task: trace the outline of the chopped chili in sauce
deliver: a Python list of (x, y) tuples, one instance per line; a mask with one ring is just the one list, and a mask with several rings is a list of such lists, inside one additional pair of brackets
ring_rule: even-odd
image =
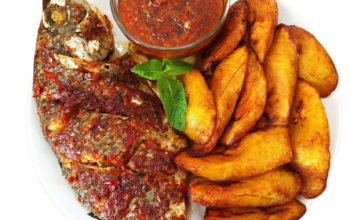
[(162, 47), (175, 47), (184, 46), (195, 42), (203, 38), (213, 30), (220, 21), (223, 10), (223, 0), (163, 0), (119, 0), (120, 13), (122, 21), (128, 31), (134, 36), (143, 42)]

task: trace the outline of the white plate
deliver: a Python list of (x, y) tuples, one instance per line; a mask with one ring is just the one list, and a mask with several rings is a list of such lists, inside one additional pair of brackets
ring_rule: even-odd
[[(87, 215), (88, 211), (77, 201), (77, 197), (60, 173), (62, 173), (56, 158), (42, 134), (39, 124), (39, 118), (37, 114), (36, 104), (32, 96), (32, 91), (30, 91), (28, 96), (27, 113), (27, 132), (30, 151), (34, 166), (38, 176), (45, 190), (52, 201), (65, 217), (70, 220), (93, 220)], [(339, 146), (341, 123), (341, 101), (339, 89), (337, 89), (327, 98), (322, 100), (328, 117), (331, 134), (331, 142), (330, 149), (332, 157), (331, 160), (331, 169), (333, 166)], [(312, 33), (311, 29), (302, 18), (285, 3), (281, 0), (277, 0), (279, 8), (279, 22), (289, 25), (296, 25), (305, 29)], [(92, 4), (96, 6), (104, 12), (114, 24), (113, 32), (119, 51), (123, 51), (119, 43), (127, 40), (114, 21), (110, 8), (109, 0), (89, 0)], [(188, 208), (188, 220), (202, 220), (205, 207), (191, 202)], [(313, 200), (306, 200), (300, 197), (299, 199), (308, 207), (312, 204)]]

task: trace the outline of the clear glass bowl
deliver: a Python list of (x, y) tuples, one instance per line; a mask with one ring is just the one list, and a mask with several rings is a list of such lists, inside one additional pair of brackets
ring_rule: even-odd
[(213, 30), (203, 38), (193, 43), (184, 46), (178, 47), (161, 47), (152, 45), (144, 42), (140, 40), (135, 37), (127, 30), (122, 21), (120, 14), (119, 8), (118, 6), (119, 0), (110, 0), (110, 4), (112, 13), (115, 20), (121, 30), (128, 39), (138, 48), (145, 53), (157, 57), (166, 57), (171, 59), (176, 58), (186, 57), (197, 52), (209, 44), (217, 35), (221, 29), (221, 28), (224, 23), (227, 16), (230, 5), (230, 0), (223, 0), (224, 6), (224, 10), (222, 14), (219, 22)]

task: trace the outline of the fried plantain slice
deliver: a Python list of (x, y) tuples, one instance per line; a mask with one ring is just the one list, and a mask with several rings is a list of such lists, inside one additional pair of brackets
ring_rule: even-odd
[(277, 28), (274, 41), (267, 54), (264, 65), (264, 69), (267, 83), (267, 99), (263, 115), (261, 119), (257, 124), (257, 129), (271, 125), (288, 126), (290, 111), (294, 95), (298, 72), (298, 53), (295, 45), (293, 42), (286, 25), (280, 24)]
[(305, 30), (301, 28), (294, 26), (290, 26), (289, 30), (293, 40), (297, 47), (300, 56), (299, 61), (299, 77), (304, 79), (312, 85), (319, 93), (321, 97), (326, 97), (330, 95), (336, 88), (338, 83), (338, 74), (335, 66), (332, 59), (329, 55), (325, 49), (317, 40), (314, 36)]
[(190, 185), (190, 192), (192, 201), (208, 207), (228, 208), (229, 207), (265, 207), (278, 205), (282, 205), (292, 200), (297, 193), (299, 192), (301, 183), (300, 176), (285, 166), (284, 166), (269, 172), (253, 177), (237, 181), (238, 182), (214, 182), (201, 177), (194, 178)]
[(267, 52), (271, 45), (273, 41), (278, 19), (278, 8), (277, 4), (275, 0), (247, 0), (250, 10), (248, 18), (248, 40), (249, 44), (253, 47), (257, 54), (261, 63), (264, 63), (265, 57)]
[(295, 199), (284, 205), (271, 207), (257, 208), (207, 208), (205, 215), (204, 220), (297, 220), (301, 218), (306, 212), (306, 208), (304, 204)]
[(213, 133), (211, 137), (208, 142), (204, 145), (196, 144), (192, 145), (188, 152), (193, 156), (203, 156), (207, 154), (213, 150), (222, 134), (230, 119), (234, 111), (238, 97), (239, 97), (243, 84), (247, 67), (248, 55), (247, 45), (243, 45), (238, 48), (228, 57), (215, 69), (213, 77), (210, 84), (210, 88), (214, 96), (216, 106), (217, 116), (215, 125)]
[(206, 82), (204, 78), (201, 74), (198, 69), (194, 69), (188, 73), (184, 75), (183, 79), (185, 86), (185, 92), (188, 103), (185, 121), (185, 130), (184, 132), (190, 139), (199, 144), (205, 144), (209, 140), (212, 135), (216, 119), (216, 108), (213, 94), (209, 89)]
[(234, 181), (264, 173), (291, 161), (293, 156), (287, 127), (277, 126), (268, 127), (247, 135), (233, 145), (217, 147), (209, 155), (199, 158), (192, 157), (186, 152), (182, 152), (175, 157), (175, 163), (179, 166), (197, 175), (213, 181)]
[(257, 56), (251, 47), (249, 50), (249, 56), (247, 70), (243, 87), (234, 115), (220, 140), (220, 144), (227, 145), (231, 145), (236, 142), (240, 139), (252, 129), (260, 118), (263, 112), (265, 106), (266, 98), (266, 81), (264, 73), (263, 68), (257, 57)]
[(300, 192), (305, 198), (310, 199), (315, 198), (324, 192), (327, 184), (328, 173), (330, 166), (330, 154), (329, 150), (330, 142), (330, 138), (329, 127), (326, 114), (319, 95), (317, 91), (308, 83), (304, 79), (299, 79), (297, 85), (296, 92), (291, 111), (289, 129), (294, 157), (292, 161), (289, 165), (295, 170), (300, 173), (302, 180), (302, 186)]
[(199, 67), (200, 71), (206, 75), (211, 75), (212, 70), (222, 61), (229, 55), (234, 51), (240, 41), (246, 30), (247, 24), (247, 20), (249, 12), (249, 8), (247, 2), (244, 0), (239, 0), (230, 7), (226, 20), (220, 32), (217, 37), (211, 45), (204, 51)]

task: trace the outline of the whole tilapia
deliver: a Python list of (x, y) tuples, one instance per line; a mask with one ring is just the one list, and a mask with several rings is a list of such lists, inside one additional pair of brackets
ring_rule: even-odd
[(61, 163), (67, 181), (77, 193), (80, 201), (100, 219), (186, 219), (186, 193), (184, 181), (186, 172), (175, 165), (173, 160), (176, 154), (187, 147), (187, 139), (176, 134), (167, 121), (161, 101), (149, 86), (150, 82), (130, 72), (136, 59), (128, 54), (113, 61), (106, 62), (114, 47), (111, 22), (95, 7), (84, 0), (43, 0), (43, 18), (39, 28), (35, 57), (33, 87), (34, 97), (37, 103), (41, 128), (45, 137)]

